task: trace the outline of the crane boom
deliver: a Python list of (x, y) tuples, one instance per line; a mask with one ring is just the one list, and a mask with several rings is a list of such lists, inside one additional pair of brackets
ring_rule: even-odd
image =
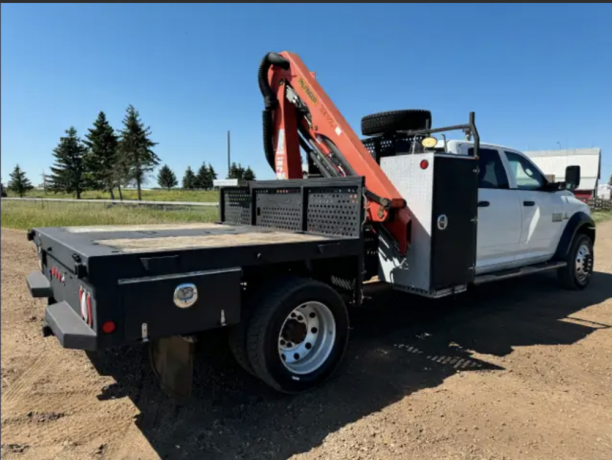
[(404, 255), (409, 247), (409, 228), (412, 217), (403, 198), (324, 91), (313, 74), (296, 54), (285, 51), (280, 53), (269, 53), (264, 57), (259, 70), (259, 84), (264, 100), (263, 124), (264, 148), (268, 162), (275, 172), (278, 179), (294, 179), (303, 177), (300, 147), (302, 147), (324, 177), (364, 176), (367, 202), (366, 216), (369, 221), (380, 223), (393, 238), (400, 254)]

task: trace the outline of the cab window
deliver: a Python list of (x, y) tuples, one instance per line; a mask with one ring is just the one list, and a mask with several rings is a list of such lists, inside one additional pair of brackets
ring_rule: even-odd
[(505, 153), (507, 157), (511, 172), (515, 180), (518, 189), (529, 190), (536, 190), (541, 189), (546, 185), (546, 180), (543, 175), (539, 172), (529, 160), (518, 154), (506, 151)]
[[(488, 189), (508, 189), (509, 185), (508, 178), (499, 153), (496, 149), (479, 148), (479, 162), (478, 166), (479, 170), (479, 188)], [(473, 154), (473, 148), (468, 149), (468, 153), (471, 157)]]

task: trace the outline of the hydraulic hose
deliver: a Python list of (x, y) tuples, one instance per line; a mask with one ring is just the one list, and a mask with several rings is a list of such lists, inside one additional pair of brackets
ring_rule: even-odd
[(273, 141), (273, 125), (272, 114), (278, 103), (277, 98), (268, 81), (268, 72), (271, 66), (274, 65), (288, 71), (290, 65), (288, 60), (287, 60), (277, 53), (271, 52), (265, 55), (259, 67), (258, 76), (258, 81), (260, 90), (264, 99), (265, 108), (262, 115), (264, 152), (267, 160), (271, 168), (275, 171), (275, 155)]

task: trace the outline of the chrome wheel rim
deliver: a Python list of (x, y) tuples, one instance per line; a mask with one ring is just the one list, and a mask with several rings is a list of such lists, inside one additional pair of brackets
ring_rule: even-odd
[(336, 336), (336, 325), (334, 317), (330, 309), (320, 302), (311, 301), (300, 305), (289, 314), (283, 323), (278, 338), (278, 350), (281, 361), (286, 368), (293, 373), (301, 375), (314, 372), (324, 364), (333, 350)]
[(592, 271), (593, 260), (590, 249), (587, 244), (582, 244), (579, 248), (576, 255), (575, 264), (575, 272), (576, 278), (580, 283), (584, 283), (589, 277)]

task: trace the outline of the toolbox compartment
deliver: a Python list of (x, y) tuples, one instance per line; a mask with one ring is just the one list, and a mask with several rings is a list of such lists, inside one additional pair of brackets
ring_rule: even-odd
[[(125, 324), (124, 331), (126, 340), (135, 340), (143, 338), (155, 338), (171, 335), (186, 335), (215, 328), (237, 324), (240, 319), (241, 285), (241, 268), (236, 268), (217, 270), (210, 270), (165, 276), (125, 279), (119, 281)], [(181, 296), (181, 289), (195, 291), (195, 299), (192, 305), (181, 307), (175, 303), (175, 296)]]

